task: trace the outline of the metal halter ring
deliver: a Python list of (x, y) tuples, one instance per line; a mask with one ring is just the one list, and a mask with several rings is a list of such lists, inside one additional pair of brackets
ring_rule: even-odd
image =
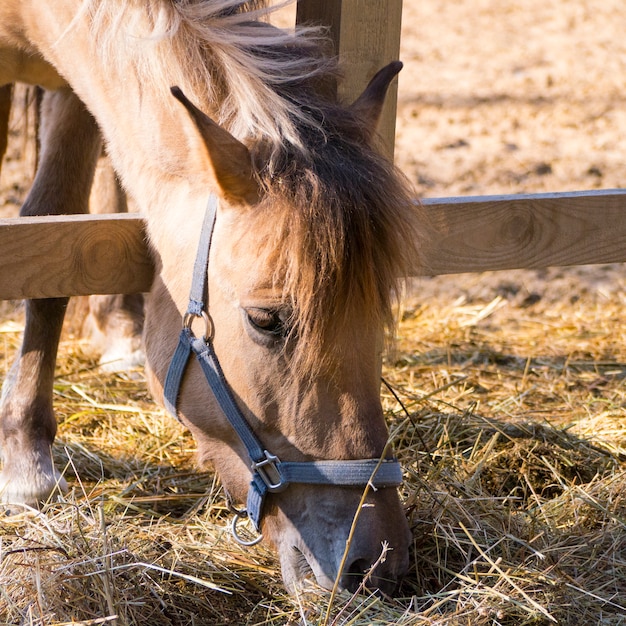
[(233, 509), (234, 514), (231, 525), (231, 532), (235, 541), (241, 545), (247, 547), (256, 545), (263, 539), (263, 535), (260, 533), (252, 539), (246, 539), (240, 535), (237, 526), (240, 520), (248, 518), (248, 514), (246, 510)]
[(193, 318), (203, 318), (205, 329), (203, 336), (206, 343), (208, 343), (213, 339), (214, 333), (214, 325), (211, 317), (206, 311), (202, 310), (200, 314), (186, 312), (183, 318), (183, 328), (192, 331)]

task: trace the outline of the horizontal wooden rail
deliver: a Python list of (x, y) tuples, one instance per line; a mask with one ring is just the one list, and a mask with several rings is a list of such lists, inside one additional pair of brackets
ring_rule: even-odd
[[(626, 190), (425, 200), (423, 204), (431, 223), (428, 235), (422, 245), (424, 268), (414, 270), (416, 275), (429, 275), (616, 262), (626, 262)], [(140, 216), (126, 215), (52, 216), (6, 219), (0, 221), (0, 299), (17, 299), (112, 293), (131, 293), (149, 290), (154, 273), (145, 237), (144, 224)]]
[(131, 293), (149, 290), (152, 281), (153, 267), (146, 243), (143, 220), (133, 213), (112, 215), (85, 215), (28, 217), (0, 220), (0, 299), (15, 299), (115, 293)]
[(526, 195), (467, 197), (425, 200), (424, 204), (433, 228), (432, 236), (426, 238), (423, 247), (425, 269), (415, 273), (432, 275), (497, 270), (621, 262), (626, 261), (626, 190), (593, 191)]

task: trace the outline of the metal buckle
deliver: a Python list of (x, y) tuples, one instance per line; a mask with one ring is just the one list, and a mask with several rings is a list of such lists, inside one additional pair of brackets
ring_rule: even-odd
[(186, 312), (183, 318), (183, 328), (190, 330), (193, 334), (192, 325), (194, 318), (202, 318), (204, 322), (205, 330), (203, 337), (205, 342), (208, 343), (213, 339), (214, 333), (214, 325), (211, 317), (206, 311), (202, 310), (199, 314), (189, 312)]
[(252, 467), (252, 471), (258, 473), (270, 492), (279, 492), (283, 490), (288, 486), (288, 482), (284, 480), (277, 466), (280, 461), (277, 456), (273, 455), (268, 451), (264, 449), (265, 459), (257, 462), (253, 462)]

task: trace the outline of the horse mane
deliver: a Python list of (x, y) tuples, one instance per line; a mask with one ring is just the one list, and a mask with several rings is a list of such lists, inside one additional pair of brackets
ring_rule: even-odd
[(297, 372), (312, 372), (332, 341), (344, 334), (346, 321), (358, 314), (375, 328), (393, 328), (393, 297), (401, 278), (418, 265), (419, 215), (408, 182), (371, 144), (371, 132), (352, 110), (318, 95), (316, 85), (336, 74), (336, 63), (323, 54), (325, 47), (320, 29), (279, 30), (262, 21), (277, 7), (268, 7), (266, 1), (214, 0), (128, 0), (121, 4), (116, 0), (85, 0), (95, 34), (113, 64), (118, 56), (119, 39), (112, 35), (121, 31), (136, 35), (127, 39), (136, 56), (134, 70), (147, 79), (165, 85), (180, 84), (190, 99), (251, 148), (266, 199), (250, 211), (261, 249), (272, 255), (276, 284), (283, 285), (284, 297), (293, 309), (292, 332), (298, 339), (292, 361)]
[[(394, 302), (401, 289), (402, 281), (420, 264), (419, 243), (425, 223), (408, 182), (400, 172), (370, 144), (369, 131), (349, 109), (328, 102), (317, 105), (324, 132), (312, 127), (301, 128), (307, 153), (285, 149), (273, 163), (271, 174), (260, 168), (261, 181), (267, 191), (265, 200), (252, 210), (254, 214), (252, 226), (270, 257), (265, 258), (275, 272), (275, 284), (282, 286), (284, 299), (292, 309), (291, 331), (296, 339), (292, 363), (296, 371), (310, 373), (320, 366), (324, 355), (345, 359), (352, 353), (358, 359), (357, 344), (359, 338), (349, 331), (351, 320), (359, 319), (371, 328), (386, 328), (390, 338), (395, 325)], [(267, 162), (261, 145), (260, 163)]]
[[(169, 86), (180, 85), (188, 98), (236, 137), (250, 140), (269, 138), (276, 145), (286, 142), (298, 146), (301, 140), (294, 128), (294, 120), (303, 121), (305, 114), (299, 102), (284, 97), (284, 92), (303, 82), (335, 71), (336, 63), (322, 53), (324, 37), (320, 28), (307, 27), (291, 30), (272, 27), (268, 21), (271, 14), (294, 0), (287, 0), (268, 7), (269, 0), (129, 0), (121, 3), (114, 0), (85, 0), (81, 11), (87, 13), (102, 62), (108, 66), (130, 61), (140, 84), (158, 90), (172, 107), (178, 106), (169, 96)], [(120, 47), (128, 52), (120, 53)]]

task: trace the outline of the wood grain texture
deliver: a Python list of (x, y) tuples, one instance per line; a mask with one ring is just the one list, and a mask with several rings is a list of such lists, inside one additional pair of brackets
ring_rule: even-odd
[[(346, 103), (351, 103), (361, 94), (369, 81), (378, 70), (388, 63), (399, 59), (402, 6), (402, 0), (298, 0), (296, 23), (322, 24), (329, 27), (335, 53), (339, 56), (343, 76), (337, 88), (339, 98)], [(394, 80), (388, 92), (379, 127), (384, 149), (389, 156), (393, 158), (397, 97), (397, 80)]]
[(153, 275), (153, 266), (145, 240), (143, 220), (138, 215), (93, 215), (26, 217), (0, 220), (0, 299), (35, 298), (114, 293), (131, 293), (149, 291)]
[[(626, 262), (626, 190), (589, 192), (424, 200), (423, 207), (429, 222), (422, 241), (423, 267), (413, 269), (413, 275), (432, 275), (557, 266)], [(148, 291), (153, 277), (153, 268), (142, 219), (132, 214), (121, 215), (51, 216), (0, 220), (0, 299), (15, 299)]]
[(445, 199), (430, 199), (422, 202), (432, 227), (423, 244), (424, 268), (416, 270), (415, 274), (430, 275), (497, 270), (621, 262), (626, 261), (626, 190), (603, 190), (605, 191)]

